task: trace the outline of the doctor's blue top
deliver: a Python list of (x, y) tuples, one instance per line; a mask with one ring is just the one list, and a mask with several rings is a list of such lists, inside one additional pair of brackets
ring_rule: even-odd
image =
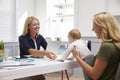
[[(29, 55), (31, 54), (27, 51), (30, 49), (35, 49), (40, 50), (40, 46), (41, 47), (45, 48), (43, 49), (46, 50), (47, 44), (46, 40), (44, 39), (42, 35), (39, 34), (39, 36), (38, 34), (35, 40), (35, 43), (34, 41), (29, 34), (25, 35), (21, 35), (19, 38), (20, 52), (20, 57), (24, 57), (24, 55)], [(34, 47), (38, 46), (37, 47), (37, 48)], [(36, 46), (35, 44), (36, 42)]]

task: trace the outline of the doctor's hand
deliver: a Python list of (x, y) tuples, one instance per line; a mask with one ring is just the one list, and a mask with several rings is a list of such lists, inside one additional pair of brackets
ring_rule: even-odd
[(55, 54), (49, 51), (45, 51), (46, 57), (49, 57), (47, 58), (55, 60), (57, 58)]

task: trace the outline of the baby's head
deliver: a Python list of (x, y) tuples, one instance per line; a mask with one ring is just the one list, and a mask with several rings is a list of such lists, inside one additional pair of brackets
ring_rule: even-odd
[(72, 29), (68, 34), (68, 39), (70, 43), (81, 38), (81, 34), (79, 30), (77, 29)]

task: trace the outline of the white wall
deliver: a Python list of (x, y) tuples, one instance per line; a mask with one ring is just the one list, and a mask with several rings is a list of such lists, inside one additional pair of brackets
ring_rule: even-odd
[(23, 30), (25, 19), (29, 16), (33, 16), (37, 17), (40, 21), (40, 33), (43, 35), (47, 34), (46, 33), (46, 0), (16, 0), (16, 22), (17, 20), (16, 24), (17, 28), (17, 32), (15, 33), (18, 33), (17, 36), (21, 35)]
[(35, 15), (40, 21), (40, 34), (44, 35), (45, 37), (47, 33), (46, 21), (47, 23), (46, 16), (46, 0), (35, 0)]
[(85, 36), (89, 37), (94, 36), (96, 35), (91, 31), (92, 29), (92, 19), (94, 14), (102, 11), (105, 11), (105, 0), (75, 0), (75, 27), (80, 29), (81, 33), (83, 34), (81, 35), (85, 37)]
[(16, 0), (16, 30), (17, 36), (16, 37), (20, 36), (21, 35), (23, 30), (24, 24), (25, 21), (28, 16), (34, 16), (34, 0)]
[[(0, 40), (9, 41), (13, 41), (17, 40), (17, 37), (22, 33), (24, 22), (27, 16), (37, 16), (35, 17), (39, 18), (41, 24), (39, 25), (41, 26), (40, 33), (46, 37), (48, 27), (47, 29), (46, 24), (46, 0), (0, 0), (0, 34), (3, 34), (1, 35), (0, 36)], [(95, 37), (95, 34), (91, 31), (92, 27), (92, 19), (94, 14), (98, 12), (105, 11), (109, 11), (110, 10), (115, 11), (112, 9), (116, 8), (115, 12), (119, 12), (119, 1), (117, 0), (109, 0), (111, 1), (105, 0), (75, 0), (75, 27), (80, 29), (81, 32), (84, 37)], [(120, 19), (117, 15), (118, 18), (117, 18), (120, 24)], [(113, 2), (115, 4), (112, 4), (112, 2)], [(117, 1), (115, 2), (112, 1)], [(107, 6), (107, 10), (106, 9)], [(113, 6), (115, 7), (112, 7)]]
[(120, 15), (120, 0), (106, 0), (106, 4), (107, 12), (111, 13), (113, 15)]

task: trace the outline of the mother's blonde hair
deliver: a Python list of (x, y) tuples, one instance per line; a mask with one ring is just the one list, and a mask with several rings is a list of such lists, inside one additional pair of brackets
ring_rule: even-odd
[(37, 20), (38, 22), (40, 21), (36, 18), (32, 16), (29, 17), (25, 20), (24, 27), (22, 35), (25, 35), (29, 33), (29, 29), (28, 28), (30, 24), (33, 20)]
[(94, 18), (93, 21), (96, 26), (96, 27), (100, 27), (101, 31), (102, 29), (101, 36), (102, 42), (104, 42), (109, 41), (107, 42), (112, 41), (119, 49), (120, 47), (120, 28), (118, 27), (120, 27), (117, 22), (115, 18), (110, 14), (106, 12), (103, 12), (99, 13), (95, 15), (94, 14)]

